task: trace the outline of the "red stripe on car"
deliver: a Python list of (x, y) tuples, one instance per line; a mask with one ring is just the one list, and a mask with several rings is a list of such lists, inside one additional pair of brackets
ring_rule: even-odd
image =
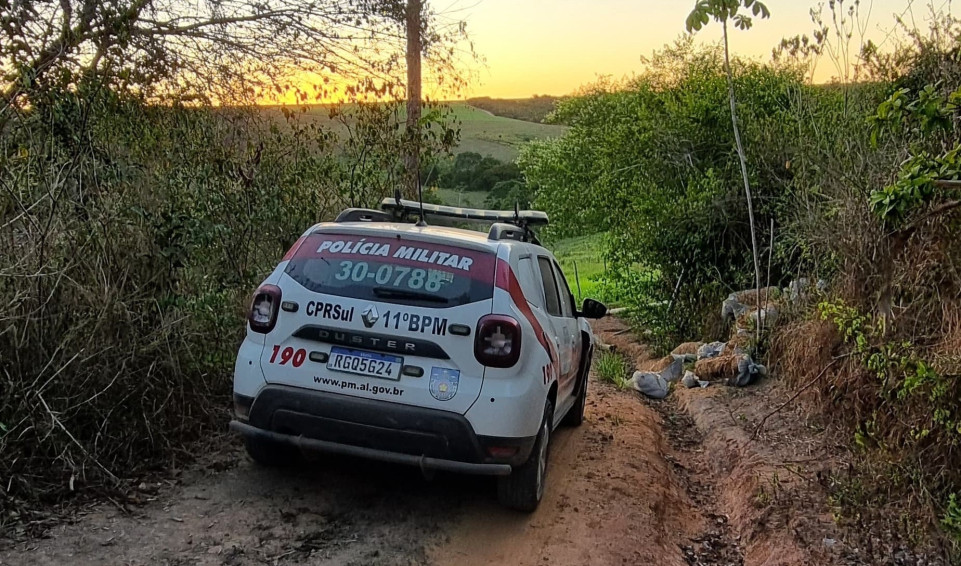
[(516, 277), (509, 265), (505, 260), (498, 258), (496, 266), (495, 279), (495, 286), (508, 292), (513, 302), (532, 326), (538, 341), (547, 352), (552, 366), (558, 362), (557, 352), (531, 309)]

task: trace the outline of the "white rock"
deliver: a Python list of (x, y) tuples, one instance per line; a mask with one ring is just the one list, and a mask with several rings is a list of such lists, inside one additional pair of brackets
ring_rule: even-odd
[(711, 343), (702, 345), (698, 350), (697, 355), (697, 360), (716, 357), (721, 354), (726, 344), (723, 342), (713, 342)]
[(649, 397), (657, 399), (663, 399), (668, 395), (669, 389), (669, 385), (667, 381), (657, 373), (647, 372), (634, 372), (632, 379), (632, 383), (634, 388), (641, 393)]
[(659, 375), (667, 382), (672, 382), (681, 378), (683, 371), (684, 360), (683, 357), (673, 356), (674, 360), (668, 367), (661, 371)]

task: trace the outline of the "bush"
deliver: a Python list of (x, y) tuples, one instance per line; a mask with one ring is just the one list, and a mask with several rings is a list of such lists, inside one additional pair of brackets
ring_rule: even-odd
[[(683, 41), (651, 59), (650, 70), (622, 84), (598, 84), (581, 96), (560, 103), (552, 118), (571, 126), (560, 139), (532, 143), (518, 158), (529, 185), (535, 190), (534, 206), (548, 211), (554, 221), (550, 234), (560, 237), (610, 231), (608, 261), (615, 278), (627, 289), (638, 309), (638, 323), (652, 331), (663, 346), (706, 334), (714, 324), (707, 324), (725, 294), (754, 285), (748, 219), (732, 131), (726, 83), (720, 53), (714, 48), (699, 49)], [(791, 136), (783, 135), (794, 125), (798, 96), (814, 90), (804, 86), (796, 71), (741, 62), (737, 66), (736, 86), (743, 109), (741, 118), (756, 199), (760, 242), (768, 241), (770, 220), (787, 204), (782, 182), (791, 176)], [(782, 255), (774, 258), (772, 276), (775, 283), (783, 279), (794, 258)]]
[[(97, 87), (35, 98), (34, 105), (0, 126), (0, 237), (7, 251), (0, 256), (0, 454), (0, 500), (5, 508), (16, 508), (38, 497), (57, 499), (85, 486), (111, 484), (183, 458), (188, 444), (223, 429), (230, 400), (230, 378), (249, 294), (308, 226), (331, 217), (349, 203), (370, 206), (387, 194), (388, 172), (371, 170), (363, 179), (351, 165), (351, 154), (334, 152), (334, 137), (312, 125), (276, 119), (259, 110), (153, 106)], [(364, 158), (373, 161), (380, 147), (393, 152), (394, 142), (364, 146)]]
[[(957, 412), (961, 391), (957, 379), (961, 374), (961, 247), (961, 217), (956, 194), (937, 185), (934, 179), (959, 178), (956, 149), (961, 139), (961, 118), (952, 89), (958, 84), (943, 79), (961, 75), (957, 58), (958, 28), (936, 29), (949, 44), (918, 42), (905, 75), (892, 83), (848, 88), (843, 103), (811, 107), (804, 152), (820, 158), (799, 169), (791, 187), (796, 204), (786, 228), (786, 240), (804, 252), (797, 254), (833, 276), (830, 295), (805, 320), (776, 332), (774, 352), (780, 372), (796, 383), (810, 382), (830, 362), (835, 366), (820, 382), (816, 395), (826, 414), (848, 429), (861, 457), (865, 483), (892, 507), (910, 506), (924, 526), (940, 525), (958, 544), (958, 513), (956, 497), (961, 483), (961, 427)], [(861, 509), (843, 509), (849, 515), (861, 515)]]
[[(829, 278), (829, 296), (817, 298), (821, 306), (793, 305), (793, 321), (774, 332), (770, 361), (791, 383), (807, 385), (817, 377), (821, 380), (814, 394), (829, 414), (849, 430), (868, 470), (863, 483), (901, 504), (907, 499), (958, 540), (961, 451), (961, 355), (961, 197), (961, 92), (957, 88), (961, 70), (961, 24), (949, 17), (935, 22), (930, 41), (912, 34), (915, 44), (883, 60), (873, 51), (865, 53), (869, 76), (890, 78), (855, 85), (807, 85), (795, 68), (736, 62), (735, 84), (762, 249), (762, 270), (770, 264), (771, 284), (781, 286), (798, 277)], [(564, 237), (608, 231), (608, 264), (636, 319), (660, 351), (691, 338), (719, 338), (718, 307), (728, 293), (753, 286), (751, 245), (719, 53), (682, 42), (653, 56), (647, 72), (621, 84), (601, 83), (560, 104), (552, 118), (571, 125), (564, 137), (530, 144), (518, 159), (537, 206), (552, 214), (551, 236)]]

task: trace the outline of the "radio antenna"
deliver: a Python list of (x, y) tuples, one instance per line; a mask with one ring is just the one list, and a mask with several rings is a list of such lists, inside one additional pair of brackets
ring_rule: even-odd
[(414, 226), (421, 227), (427, 226), (425, 218), (423, 198), (423, 189), (419, 174), (418, 172), (417, 181), (418, 199), (419, 203), (420, 213), (420, 217), (419, 221)]

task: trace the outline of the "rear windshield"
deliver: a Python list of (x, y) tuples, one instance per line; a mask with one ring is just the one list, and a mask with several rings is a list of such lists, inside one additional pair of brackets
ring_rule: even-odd
[(407, 239), (372, 237), (323, 233), (309, 235), (297, 250), (286, 268), (286, 274), (311, 291), (356, 299), (439, 308), (458, 306), (492, 298), (495, 257), (494, 253)]

